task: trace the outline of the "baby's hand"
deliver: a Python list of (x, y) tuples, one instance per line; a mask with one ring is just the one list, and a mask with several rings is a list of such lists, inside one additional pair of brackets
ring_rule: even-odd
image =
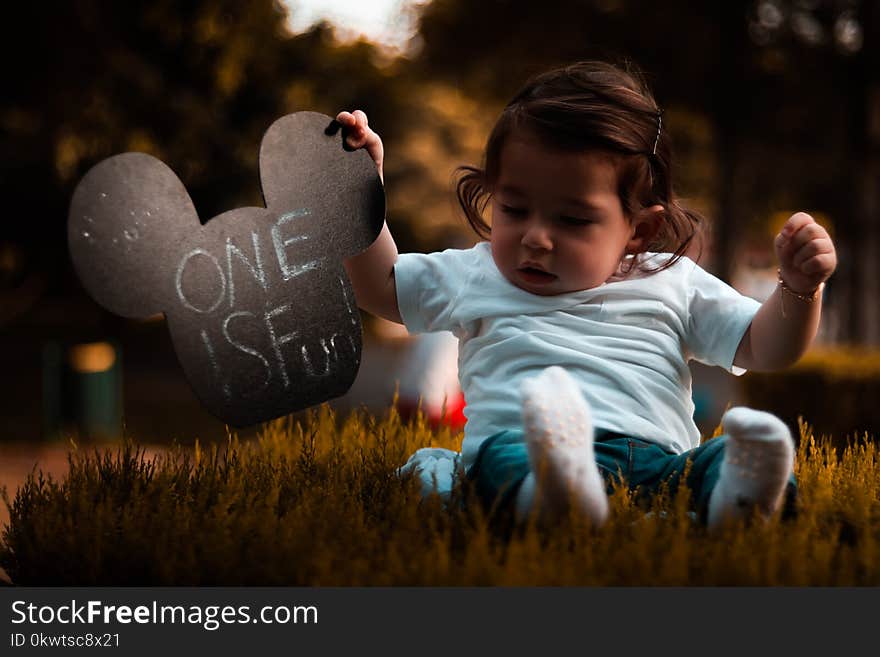
[(833, 243), (827, 231), (806, 213), (798, 212), (789, 218), (775, 239), (775, 248), (780, 264), (781, 276), (786, 285), (796, 292), (802, 294), (810, 294), (834, 272), (837, 264), (837, 257)]
[(354, 149), (365, 148), (376, 164), (380, 177), (383, 178), (383, 164), (384, 150), (382, 141), (378, 134), (368, 127), (368, 120), (366, 114), (360, 110), (356, 110), (352, 113), (342, 110), (335, 119), (344, 127), (346, 136), (345, 140), (347, 145)]

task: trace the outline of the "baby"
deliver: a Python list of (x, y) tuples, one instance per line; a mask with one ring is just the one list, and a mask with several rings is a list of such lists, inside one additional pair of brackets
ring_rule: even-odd
[[(345, 262), (360, 307), (416, 332), (450, 330), (459, 338), (459, 374), (467, 405), (461, 464), (483, 501), (523, 519), (532, 514), (549, 521), (575, 510), (598, 527), (608, 516), (607, 492), (617, 477), (650, 496), (665, 483), (673, 492), (683, 479), (691, 489), (698, 517), (711, 527), (758, 512), (769, 518), (794, 491), (792, 436), (784, 423), (773, 415), (741, 407), (729, 410), (722, 419), (724, 435), (702, 444), (692, 417), (690, 359), (733, 371), (784, 369), (798, 360), (813, 340), (820, 321), (822, 286), (836, 268), (836, 252), (828, 233), (806, 213), (793, 214), (774, 241), (779, 263), (779, 286), (763, 304), (740, 294), (685, 256), (699, 237), (701, 218), (680, 204), (673, 191), (671, 142), (660, 110), (639, 76), (603, 62), (582, 62), (534, 77), (507, 104), (487, 140), (483, 167), (460, 167), (457, 196), (470, 225), (484, 239), (471, 249), (399, 255), (387, 224), (369, 250)], [(367, 149), (382, 174), (383, 144), (362, 111), (339, 113), (349, 147)], [(491, 209), (491, 226), (483, 217)]]

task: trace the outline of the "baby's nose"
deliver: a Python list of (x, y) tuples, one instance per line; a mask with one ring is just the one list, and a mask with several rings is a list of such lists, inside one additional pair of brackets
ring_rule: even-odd
[(529, 224), (524, 233), (522, 239), (522, 244), (527, 247), (534, 249), (540, 249), (551, 250), (553, 245), (552, 235), (550, 231), (542, 222), (534, 221)]

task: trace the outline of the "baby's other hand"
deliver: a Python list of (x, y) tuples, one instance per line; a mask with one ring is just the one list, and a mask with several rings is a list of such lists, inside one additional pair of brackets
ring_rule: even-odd
[(366, 114), (359, 109), (352, 112), (342, 111), (336, 117), (336, 121), (343, 126), (346, 144), (353, 149), (365, 148), (375, 163), (381, 179), (383, 175), (383, 164), (384, 150), (382, 141), (378, 134), (369, 128)]
[(789, 218), (775, 239), (774, 245), (779, 259), (782, 279), (793, 291), (802, 294), (810, 294), (834, 272), (837, 262), (835, 247), (827, 231), (808, 214), (799, 211)]

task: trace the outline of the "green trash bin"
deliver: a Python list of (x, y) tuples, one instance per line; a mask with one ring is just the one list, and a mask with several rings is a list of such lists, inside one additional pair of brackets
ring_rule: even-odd
[(85, 441), (104, 441), (118, 439), (122, 433), (122, 379), (121, 348), (116, 342), (108, 341), (71, 343), (59, 341), (52, 341), (45, 344), (43, 350), (43, 432), (46, 439), (54, 440), (71, 437)]

